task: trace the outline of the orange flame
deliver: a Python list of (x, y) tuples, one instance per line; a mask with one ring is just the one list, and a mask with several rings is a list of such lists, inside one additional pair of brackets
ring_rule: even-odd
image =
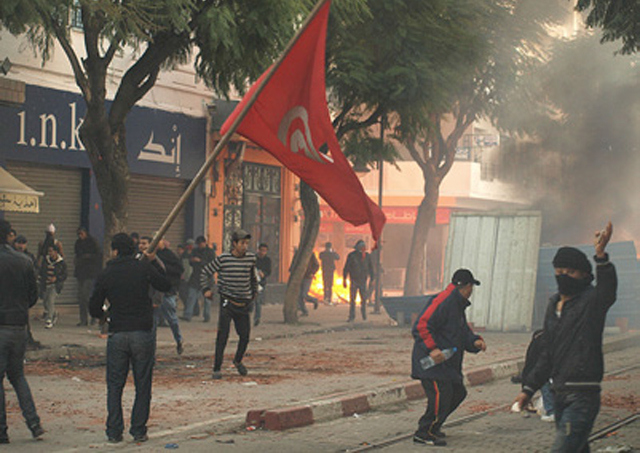
[[(333, 295), (338, 297), (338, 303), (349, 303), (350, 292), (349, 283), (346, 288), (343, 285), (343, 277), (336, 271), (334, 271), (334, 278), (332, 290), (333, 290)], [(322, 269), (321, 269), (315, 274), (309, 293), (319, 300), (322, 301), (324, 297), (324, 289)], [(360, 305), (361, 300), (358, 293), (356, 296), (356, 305)]]

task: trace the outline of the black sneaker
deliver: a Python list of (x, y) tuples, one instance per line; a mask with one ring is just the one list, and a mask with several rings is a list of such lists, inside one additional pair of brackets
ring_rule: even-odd
[(248, 371), (246, 367), (240, 362), (238, 363), (234, 362), (234, 364), (237, 370), (240, 375), (245, 376), (248, 374)]
[(0, 444), (8, 444), (10, 443), (9, 438), (5, 436), (6, 437), (0, 437)]
[(29, 428), (32, 434), (32, 437), (37, 440), (40, 440), (41, 438), (45, 433), (45, 431), (40, 424), (39, 424)]
[(142, 443), (148, 441), (149, 439), (148, 435), (145, 433), (146, 434), (142, 434), (134, 435), (133, 438), (134, 442), (138, 443)]
[(436, 430), (432, 430), (434, 435), (438, 438), (446, 438), (446, 433), (442, 431), (439, 429), (434, 429)]
[(214, 370), (212, 375), (212, 379), (217, 380), (218, 380), (222, 379), (222, 375), (221, 371), (216, 371)]
[(108, 442), (111, 443), (119, 443), (123, 441), (123, 437), (122, 435), (119, 435), (115, 436), (108, 436)]
[(447, 444), (445, 440), (434, 436), (429, 436), (423, 437), (418, 435), (414, 435), (413, 440), (414, 443), (418, 444), (434, 446), (446, 446)]
[(178, 356), (179, 355), (183, 355), (182, 354), (184, 350), (184, 346), (182, 341), (181, 341), (179, 342), (178, 342), (176, 347)]

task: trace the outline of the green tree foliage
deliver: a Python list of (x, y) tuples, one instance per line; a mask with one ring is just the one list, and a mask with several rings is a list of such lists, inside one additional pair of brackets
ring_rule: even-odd
[[(197, 72), (216, 92), (225, 95), (233, 88), (243, 91), (249, 80), (257, 78), (279, 53), (292, 34), (307, 10), (304, 3), (294, 0), (130, 0), (125, 2), (114, 0), (2, 0), (0, 7), (0, 24), (15, 35), (26, 34), (45, 62), (49, 58), (54, 40), (60, 44), (72, 68), (75, 79), (87, 105), (87, 113), (79, 132), (93, 166), (102, 200), (106, 237), (126, 229), (129, 173), (127, 160), (125, 119), (133, 106), (153, 87), (161, 70), (170, 70), (177, 64), (186, 62), (193, 55)], [(118, 52), (135, 52), (138, 56), (125, 71), (110, 107), (105, 106), (108, 70)], [(68, 19), (72, 11), (78, 11), (82, 17), (84, 56), (77, 54), (69, 30)]]
[(602, 42), (610, 42), (622, 40), (622, 47), (619, 51), (624, 54), (636, 53), (640, 48), (640, 1), (636, 0), (577, 0), (577, 11), (588, 11), (586, 22), (589, 27), (602, 29)]
[(420, 204), (409, 256), (404, 291), (405, 295), (415, 295), (425, 292), (424, 284), (427, 238), (430, 227), (434, 225), (440, 184), (453, 165), (457, 142), (478, 117), (490, 118), (497, 126), (508, 124), (508, 118), (503, 115), (503, 107), (509, 98), (516, 95), (525, 102), (520, 108), (527, 108), (532, 95), (521, 82), (534, 67), (544, 61), (544, 48), (549, 39), (548, 26), (563, 17), (563, 12), (556, 0), (511, 0), (502, 2), (486, 1), (473, 2), (481, 11), (467, 25), (471, 34), (483, 44), (476, 59), (466, 59), (467, 64), (459, 77), (452, 79), (443, 79), (447, 95), (443, 103), (425, 105), (421, 117), (414, 114), (399, 111), (398, 139), (405, 145), (423, 172), (425, 197)]

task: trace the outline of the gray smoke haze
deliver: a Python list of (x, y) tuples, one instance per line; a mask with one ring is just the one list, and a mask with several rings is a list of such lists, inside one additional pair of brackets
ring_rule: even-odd
[(585, 35), (569, 42), (560, 42), (554, 47), (550, 61), (535, 74), (533, 79), (544, 110), (513, 104), (513, 118), (523, 122), (522, 129), (530, 132), (528, 141), (515, 140), (504, 149), (503, 159), (509, 180), (521, 183), (521, 187), (535, 200), (535, 206), (543, 212), (543, 244), (591, 243), (594, 230), (601, 228), (610, 219), (615, 225), (615, 240), (640, 240), (640, 121), (640, 60), (635, 56), (613, 55), (619, 45), (601, 45), (598, 34)]

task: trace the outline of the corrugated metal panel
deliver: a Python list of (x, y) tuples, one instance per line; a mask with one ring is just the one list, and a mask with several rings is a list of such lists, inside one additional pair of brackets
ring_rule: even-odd
[[(637, 305), (640, 297), (640, 271), (638, 265), (635, 244), (631, 241), (609, 243), (607, 250), (611, 261), (615, 264), (618, 277), (617, 301), (610, 309), (607, 316), (607, 325), (615, 325), (616, 318), (629, 318), (629, 328), (640, 328), (640, 310)], [(536, 291), (534, 327), (538, 328), (542, 326), (547, 305), (551, 296), (557, 292), (557, 288), (552, 261), (559, 247), (544, 247), (539, 249), (539, 265)], [(587, 245), (576, 245), (575, 247), (586, 253), (595, 269), (595, 264), (593, 260), (594, 250), (593, 244)]]
[[(129, 197), (129, 209), (128, 232), (137, 232), (142, 236), (148, 236), (153, 237), (154, 233), (158, 230), (169, 213), (181, 196), (185, 189), (185, 180), (136, 175), (132, 175), (130, 180)], [(169, 229), (165, 237), (170, 241), (172, 250), (176, 251), (176, 246), (186, 240), (185, 235), (186, 226), (185, 221), (186, 216), (184, 208)]]
[(77, 238), (77, 229), (80, 225), (82, 174), (80, 169), (55, 166), (46, 166), (24, 163), (9, 162), (6, 169), (21, 181), (38, 191), (44, 192), (44, 196), (40, 200), (40, 213), (5, 213), (5, 217), (17, 232), (27, 237), (28, 241), (28, 250), (36, 256), (38, 245), (44, 238), (44, 231), (47, 225), (53, 222), (57, 229), (56, 236), (62, 243), (68, 268), (68, 278), (60, 295), (56, 302), (60, 304), (77, 304), (77, 280), (73, 277), (74, 269), (74, 245)]
[(528, 211), (505, 213), (456, 213), (452, 214), (445, 260), (445, 279), (449, 278), (457, 268), (469, 268), (483, 285), (474, 289), (471, 306), (467, 311), (469, 321), (478, 326), (501, 331), (530, 330), (532, 322), (537, 265), (541, 226), (541, 213)]

